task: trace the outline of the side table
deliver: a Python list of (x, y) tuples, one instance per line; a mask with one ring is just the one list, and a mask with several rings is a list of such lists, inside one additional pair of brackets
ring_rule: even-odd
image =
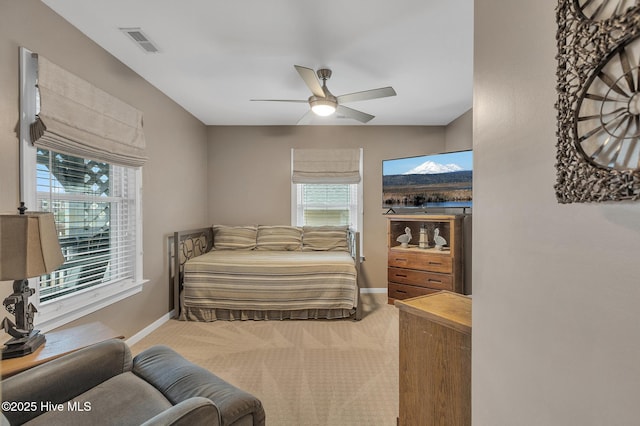
[(99, 322), (90, 323), (57, 331), (45, 333), (46, 342), (33, 353), (21, 357), (2, 360), (0, 362), (0, 372), (2, 379), (6, 378), (38, 365), (91, 345), (114, 338), (122, 339), (125, 337)]
[(428, 295), (402, 300), (396, 300), (395, 304), (399, 311), (399, 426), (446, 425), (471, 426), (471, 317), (472, 307), (471, 298), (454, 292), (442, 291)]

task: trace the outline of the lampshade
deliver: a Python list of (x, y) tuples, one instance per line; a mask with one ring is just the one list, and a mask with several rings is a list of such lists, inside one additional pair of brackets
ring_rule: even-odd
[(337, 102), (334, 97), (320, 98), (312, 95), (309, 102), (311, 106), (312, 111), (317, 115), (322, 116), (328, 116), (334, 113), (337, 106)]
[(18, 215), (0, 215), (0, 280), (20, 280), (27, 278), (39, 276), (53, 271), (65, 261), (58, 240), (53, 214), (49, 213), (29, 213)]

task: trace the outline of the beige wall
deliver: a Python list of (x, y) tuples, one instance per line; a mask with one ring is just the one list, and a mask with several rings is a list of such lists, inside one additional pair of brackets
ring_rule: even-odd
[[(386, 222), (381, 202), (381, 163), (383, 159), (424, 154), (471, 147), (470, 129), (464, 130), (468, 120), (465, 115), (447, 127), (305, 126), (235, 127), (206, 127), (122, 64), (92, 42), (37, 0), (0, 0), (0, 212), (14, 212), (19, 202), (18, 138), (14, 130), (18, 122), (18, 50), (23, 46), (46, 57), (143, 111), (149, 159), (143, 170), (144, 270), (149, 282), (142, 293), (76, 321), (71, 325), (100, 320), (127, 336), (131, 336), (169, 311), (171, 304), (165, 256), (165, 236), (174, 230), (194, 228), (214, 223), (290, 223), (290, 149), (308, 147), (364, 147), (364, 252), (366, 259), (363, 270), (366, 286), (386, 289)], [(11, 282), (2, 282), (0, 286), (0, 299), (10, 293)]]
[(445, 150), (446, 127), (401, 126), (309, 126), (233, 127), (215, 126), (209, 128), (209, 174), (208, 178), (209, 222), (227, 224), (291, 224), (290, 148), (319, 148), (362, 147), (364, 151), (364, 203), (363, 252), (367, 258), (362, 267), (366, 287), (387, 288), (386, 221), (381, 203), (382, 199), (382, 160), (386, 159), (440, 152)]
[[(150, 279), (141, 293), (74, 322), (76, 323), (99, 320), (129, 337), (170, 311), (171, 304), (165, 257), (165, 235), (175, 230), (197, 227), (206, 222), (206, 203), (202, 195), (205, 191), (207, 156), (206, 129), (204, 125), (91, 41), (37, 0), (0, 0), (0, 213), (14, 213), (19, 203), (19, 158), (18, 139), (14, 130), (18, 122), (19, 47), (22, 46), (47, 58), (143, 111), (149, 162), (143, 167), (144, 277)], [(0, 299), (11, 293), (11, 282), (3, 282), (0, 286)]]
[(640, 340), (637, 335), (640, 328), (640, 286), (638, 258), (640, 251), (640, 203), (636, 202), (560, 205), (554, 197), (556, 140), (555, 81), (555, 9), (558, 1), (511, 1), (475, 0), (474, 90), (473, 123), (475, 163), (474, 212), (473, 381), (473, 424), (479, 426), (522, 425), (633, 425), (640, 419)]
[[(469, 110), (451, 122), (446, 126), (445, 139), (446, 151), (451, 152), (471, 149), (473, 142), (473, 111)], [(464, 263), (464, 278), (465, 294), (473, 294), (472, 274), (473, 261), (473, 253), (472, 248), (473, 244), (472, 237), (473, 231), (472, 229), (473, 217), (471, 213), (465, 217), (463, 224), (465, 265)], [(459, 213), (455, 211), (451, 213)]]
[(445, 137), (446, 151), (451, 152), (471, 149), (473, 140), (472, 134), (473, 120), (472, 110), (469, 110), (451, 122), (446, 126)]

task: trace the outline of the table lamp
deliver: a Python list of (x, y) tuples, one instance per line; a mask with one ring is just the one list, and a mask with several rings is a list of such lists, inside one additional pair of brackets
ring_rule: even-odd
[(29, 296), (33, 295), (35, 290), (29, 287), (28, 278), (40, 276), (52, 272), (65, 261), (58, 240), (53, 214), (38, 212), (25, 214), (26, 208), (22, 202), (19, 215), (0, 215), (0, 280), (15, 280), (13, 284), (13, 293), (4, 299), (3, 305), (9, 313), (15, 315), (15, 323), (5, 317), (2, 323), (4, 330), (13, 337), (5, 343), (5, 347), (2, 351), (2, 359), (14, 358), (26, 355), (36, 350), (45, 340), (45, 336), (32, 328), (34, 315), (37, 310), (28, 300)]

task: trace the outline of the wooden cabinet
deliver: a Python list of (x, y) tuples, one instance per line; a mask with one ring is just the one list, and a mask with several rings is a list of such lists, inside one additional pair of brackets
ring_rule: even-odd
[[(388, 253), (388, 294), (389, 302), (433, 293), (440, 290), (446, 290), (459, 293), (464, 293), (463, 225), (463, 215), (420, 215), (395, 215), (388, 217), (387, 235)], [(405, 246), (397, 240), (408, 232), (411, 234), (411, 239)], [(440, 247), (441, 237), (447, 244)]]
[(432, 294), (394, 302), (399, 311), (399, 412), (398, 425), (403, 426), (462, 426), (471, 425), (471, 299), (467, 296), (444, 291)]

